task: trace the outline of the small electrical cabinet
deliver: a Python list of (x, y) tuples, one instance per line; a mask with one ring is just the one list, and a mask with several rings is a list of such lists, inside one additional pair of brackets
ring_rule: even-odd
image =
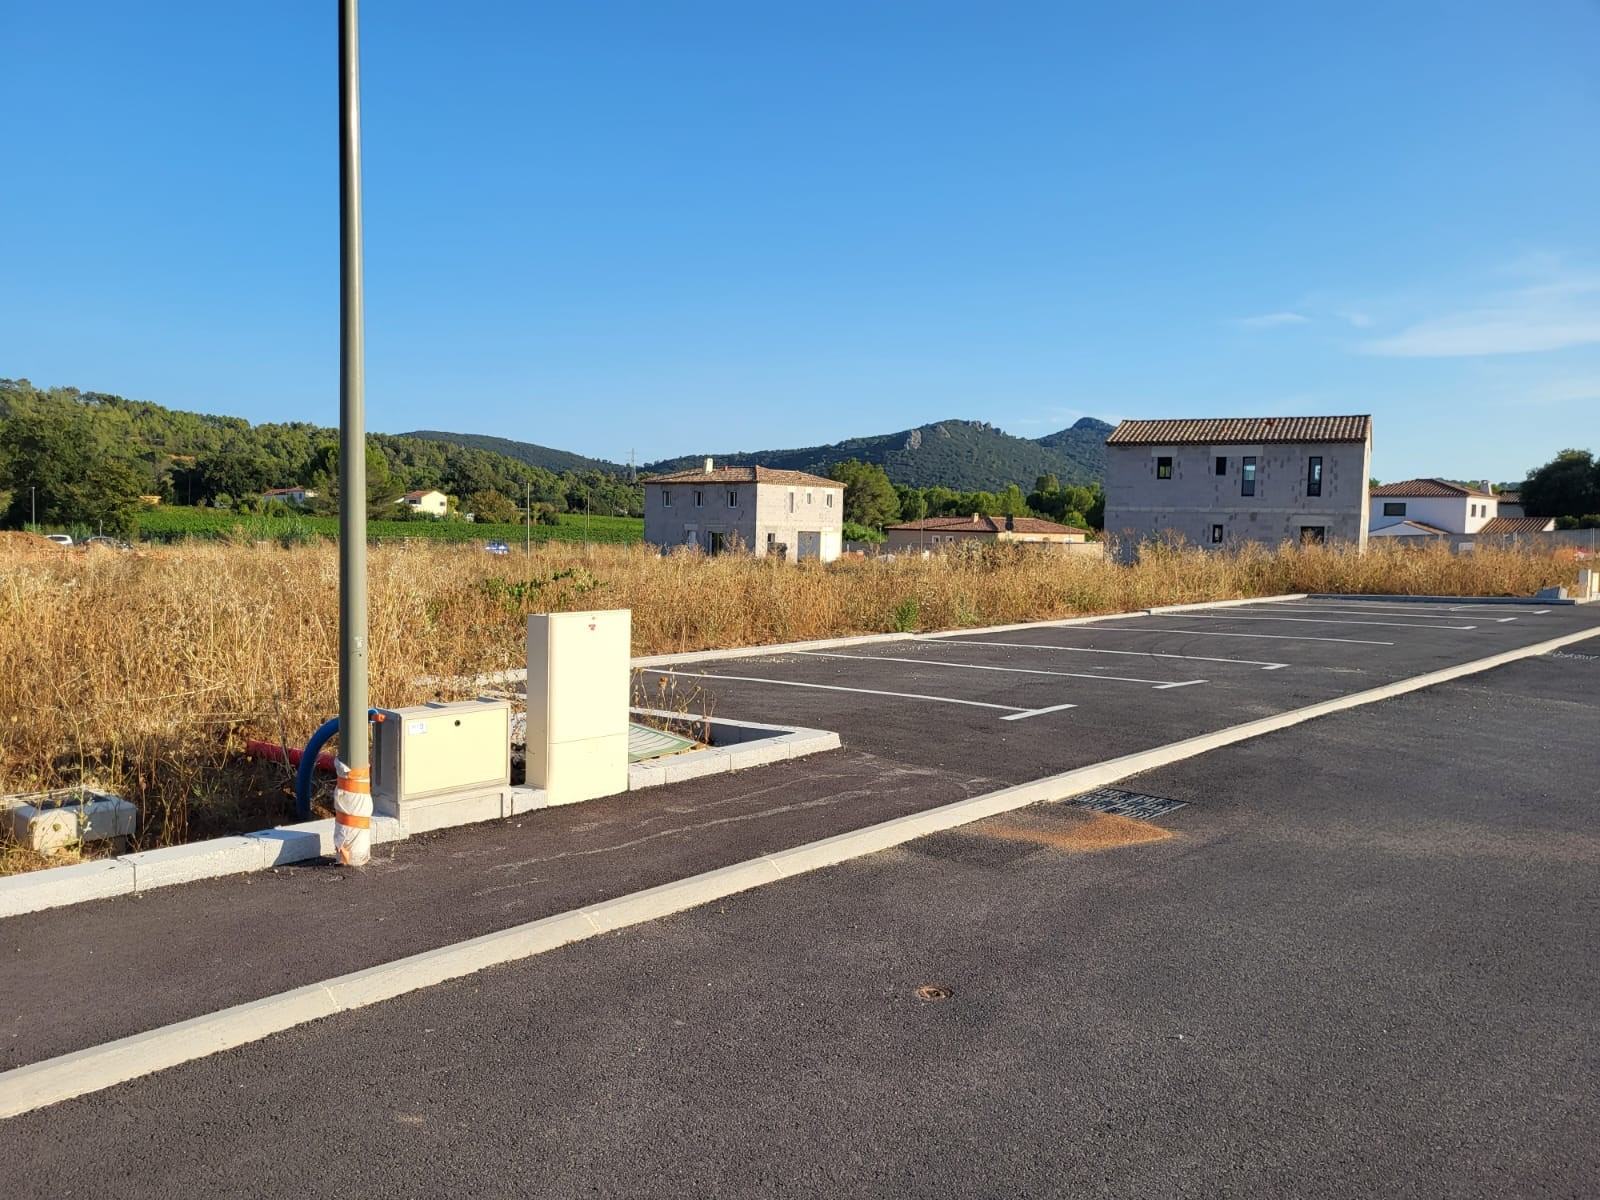
[(628, 789), (628, 748), (631, 675), (631, 610), (531, 614), (528, 620), (527, 655), (527, 783), (545, 790), (549, 804), (563, 804), (621, 793)]
[(508, 700), (484, 698), (459, 702), (439, 702), (393, 710), (379, 710), (381, 718), (374, 727), (373, 797), (375, 810), (383, 815), (402, 816), (405, 805), (455, 795), (510, 787), (511, 706)]

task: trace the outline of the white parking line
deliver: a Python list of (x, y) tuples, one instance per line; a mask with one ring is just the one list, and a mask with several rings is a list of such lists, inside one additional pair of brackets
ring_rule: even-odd
[(1465, 631), (1475, 629), (1475, 625), (1460, 626), (1456, 625), (1432, 626), (1404, 622), (1358, 621), (1336, 619), (1280, 617), (1276, 616), (1236, 616), (1229, 614), (1196, 613), (1182, 614), (1186, 618), (1230, 620), (1278, 621), (1282, 622), (1416, 628), (1455, 631)]
[(1128, 626), (1120, 623), (1116, 625), (1085, 625), (1077, 628), (1097, 632), (1139, 632), (1169, 634), (1182, 634), (1196, 636), (1237, 637), (1270, 640), (1287, 640), (1387, 646), (1394, 646), (1395, 642), (1378, 640), (1277, 634), (1256, 634), (1239, 632)]
[(997, 647), (1125, 656), (1151, 657), (1182, 660), (1257, 666), (1264, 670), (1274, 670), (1286, 667), (1287, 663), (1256, 660), (1242, 660), (1233, 658), (1185, 655), (1169, 653), (1121, 650), (1041, 644), (971, 640), (952, 638), (913, 638), (919, 642), (934, 643), (944, 646), (964, 646)]
[(1064, 710), (1074, 708), (1074, 704), (1062, 704), (1053, 706), (1020, 712), (1000, 718), (1001, 720), (1012, 721), (1027, 719), (1031, 717)]
[[(1390, 612), (1386, 610), (1375, 613), (1357, 608), (1306, 607), (1296, 605), (1286, 610), (1290, 612), (1388, 617), (1409, 616), (1417, 619), (1445, 621), (1463, 619), (1450, 613), (1419, 612), (1411, 613)], [(1273, 611), (1281, 611), (1281, 606), (1273, 606)], [(1252, 605), (1248, 611), (1253, 612), (1258, 610)], [(1241, 611), (1235, 608), (1234, 612)]]
[(849, 654), (817, 651), (796, 652), (804, 656), (868, 661), (893, 662), (971, 670), (977, 670), (1133, 683), (1149, 685), (1158, 690), (1207, 682), (1203, 680), (1165, 681), (1132, 677), (1109, 676), (1100, 674), (1055, 671), (1043, 669), (996, 666), (983, 664), (969, 664), (898, 656)]
[(1076, 707), (1069, 703), (1045, 709), (1026, 709), (1015, 706), (938, 696), (768, 678), (657, 669), (646, 669), (642, 674), (648, 674), (748, 682), (850, 693), (874, 695), (984, 708), (1009, 712), (1017, 715), (1006, 719), (1016, 719)]
[(1490, 607), (1498, 611), (1505, 611), (1521, 613), (1530, 613), (1534, 615), (1546, 615), (1552, 611), (1548, 608), (1538, 609), (1530, 607), (1518, 607), (1506, 605), (1499, 605), (1487, 606), (1480, 604), (1476, 605), (1458, 605), (1450, 607), (1447, 612), (1476, 609), (1481, 612)]

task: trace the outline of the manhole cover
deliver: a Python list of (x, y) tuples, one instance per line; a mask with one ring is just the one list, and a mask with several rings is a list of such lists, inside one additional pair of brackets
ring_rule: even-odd
[(934, 1002), (946, 1000), (951, 996), (950, 990), (944, 987), (930, 984), (917, 987), (915, 994), (918, 999), (925, 1002)]
[(1094, 811), (1146, 821), (1152, 820), (1184, 806), (1185, 802), (1112, 788), (1103, 788), (1080, 795), (1071, 801), (1073, 805)]

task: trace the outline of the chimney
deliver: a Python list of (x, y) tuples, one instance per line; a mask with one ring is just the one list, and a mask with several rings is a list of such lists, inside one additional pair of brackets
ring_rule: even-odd
[(712, 457), (706, 457), (704, 461), (704, 474), (712, 474), (714, 465)]
[(1489, 480), (1486, 479), (1481, 481), (1481, 490), (1486, 493), (1493, 494), (1493, 489)]
[(1009, 532), (1013, 532), (1015, 528), (1015, 522), (1014, 515), (1008, 513), (1005, 518), (1005, 530)]
[(980, 514), (974, 512), (971, 519), (973, 524), (978, 524), (980, 521)]

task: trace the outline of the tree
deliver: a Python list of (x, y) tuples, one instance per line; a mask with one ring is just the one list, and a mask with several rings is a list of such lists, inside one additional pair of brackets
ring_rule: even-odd
[(143, 473), (99, 443), (84, 413), (14, 416), (0, 424), (0, 456), (13, 491), (5, 517), (6, 524), (19, 527), (29, 521), (36, 506), (40, 523), (55, 525), (82, 524), (123, 538), (131, 535), (136, 527), (140, 495), (147, 483)]
[(900, 515), (899, 501), (894, 488), (882, 466), (851, 459), (834, 464), (830, 469), (829, 477), (845, 485), (844, 508), (843, 519), (860, 525), (876, 528), (895, 521)]
[(1529, 515), (1546, 517), (1579, 516), (1600, 511), (1600, 465), (1588, 450), (1566, 449), (1531, 474), (1521, 489), (1522, 504)]
[(1016, 516), (1023, 516), (1028, 514), (1028, 506), (1019, 486), (1013, 482), (1007, 487), (1006, 491), (998, 496), (994, 512), (999, 515)]
[(498, 491), (491, 489), (486, 491), (476, 492), (466, 497), (462, 504), (463, 509), (474, 514), (478, 522), (500, 523), (509, 522), (519, 519), (519, 511), (515, 503)]
[(899, 506), (900, 520), (910, 522), (922, 519), (928, 515), (928, 504), (922, 489), (906, 486), (896, 485), (896, 492)]

